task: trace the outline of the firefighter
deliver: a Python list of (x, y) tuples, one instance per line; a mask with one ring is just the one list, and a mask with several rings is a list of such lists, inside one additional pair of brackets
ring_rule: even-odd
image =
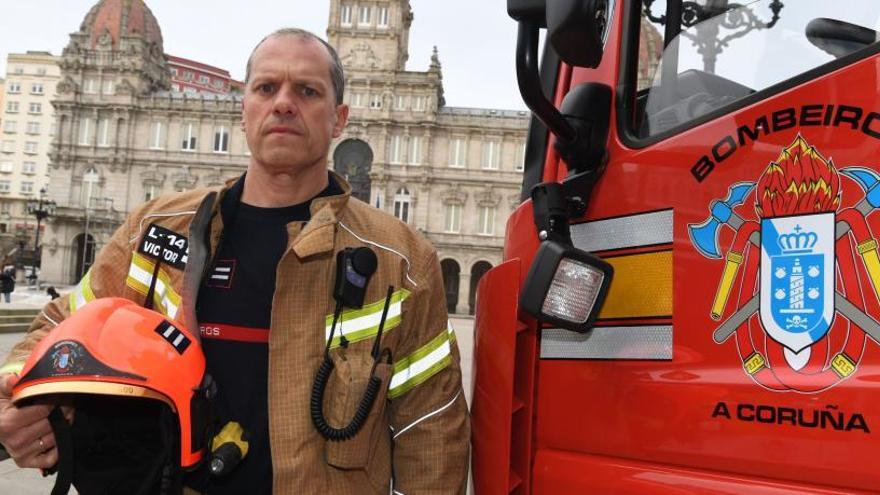
[[(198, 287), (195, 307), (209, 373), (219, 387), (216, 402), (218, 425), (237, 420), (249, 434), (249, 452), (233, 471), (221, 477), (210, 475), (205, 467), (190, 474), (185, 483), (198, 493), (389, 493), (465, 493), (470, 423), (461, 385), (458, 348), (446, 315), (440, 265), (434, 248), (404, 223), (351, 197), (351, 185), (327, 169), (330, 141), (341, 134), (348, 118), (348, 107), (342, 103), (344, 78), (341, 63), (333, 48), (315, 35), (298, 29), (283, 29), (269, 35), (256, 46), (248, 61), (241, 123), (251, 155), (246, 174), (222, 187), (190, 191), (158, 198), (135, 209), (101, 252), (71, 295), (49, 303), (0, 370), (0, 440), (20, 467), (50, 468), (58, 458), (45, 406), (15, 407), (7, 398), (28, 353), (52, 327), (96, 298), (121, 296), (142, 304), (147, 293), (153, 294), (154, 308), (173, 320), (185, 319), (186, 269), (196, 221), (195, 211), (213, 190), (219, 194), (204, 236), (211, 254)], [(374, 272), (361, 276), (339, 264), (340, 255), (354, 251), (374, 253)], [(346, 305), (333, 297), (339, 274), (363, 286), (362, 304)], [(339, 429), (361, 414), (360, 427), (341, 436), (328, 435), (326, 425)], [(372, 405), (361, 412), (362, 396), (372, 381), (379, 382)], [(316, 386), (316, 373), (326, 360), (333, 362), (321, 388)], [(316, 415), (327, 422), (321, 430)]]

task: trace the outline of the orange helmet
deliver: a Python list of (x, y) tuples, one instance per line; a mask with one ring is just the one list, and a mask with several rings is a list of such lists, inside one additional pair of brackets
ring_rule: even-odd
[(207, 402), (214, 392), (205, 373), (205, 359), (197, 337), (178, 324), (169, 321), (159, 313), (142, 307), (129, 300), (120, 298), (102, 298), (89, 303), (54, 328), (30, 354), (18, 382), (13, 389), (12, 401), (17, 404), (27, 399), (56, 394), (70, 394), (124, 398), (152, 399), (166, 404), (174, 414), (179, 426), (179, 463), (180, 468), (192, 468), (201, 461), (206, 443), (208, 416)]

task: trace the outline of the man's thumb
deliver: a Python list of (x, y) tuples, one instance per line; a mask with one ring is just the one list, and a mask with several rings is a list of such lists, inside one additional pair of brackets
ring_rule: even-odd
[(9, 373), (0, 375), (0, 396), (5, 397), (11, 397), (13, 388), (17, 383), (19, 379), (18, 375), (14, 373)]

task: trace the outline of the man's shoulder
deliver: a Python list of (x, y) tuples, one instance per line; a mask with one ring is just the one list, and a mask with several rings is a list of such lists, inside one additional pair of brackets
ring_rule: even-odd
[(147, 215), (162, 214), (193, 214), (205, 196), (212, 192), (220, 192), (224, 186), (213, 186), (211, 187), (204, 187), (186, 191), (166, 194), (160, 196), (154, 199), (141, 204), (132, 211), (132, 215), (139, 217)]
[(421, 232), (391, 214), (352, 197), (348, 200), (346, 212), (341, 221), (343, 228), (350, 230), (352, 234), (364, 240), (388, 246), (410, 257), (417, 258), (433, 255), (435, 248)]

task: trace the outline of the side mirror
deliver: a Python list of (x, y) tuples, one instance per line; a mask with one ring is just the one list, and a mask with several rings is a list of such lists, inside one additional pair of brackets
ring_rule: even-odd
[(547, 40), (562, 60), (570, 65), (591, 68), (597, 67), (601, 60), (608, 34), (609, 18), (613, 12), (616, 0), (507, 0), (507, 7), (509, 16), (521, 23), (526, 21), (536, 24), (538, 28), (547, 28), (548, 32)]
[(601, 61), (608, 34), (609, 17), (614, 6), (614, 0), (547, 0), (546, 9), (546, 21), (548, 32), (548, 41), (563, 61), (571, 65), (590, 68), (596, 68)]

